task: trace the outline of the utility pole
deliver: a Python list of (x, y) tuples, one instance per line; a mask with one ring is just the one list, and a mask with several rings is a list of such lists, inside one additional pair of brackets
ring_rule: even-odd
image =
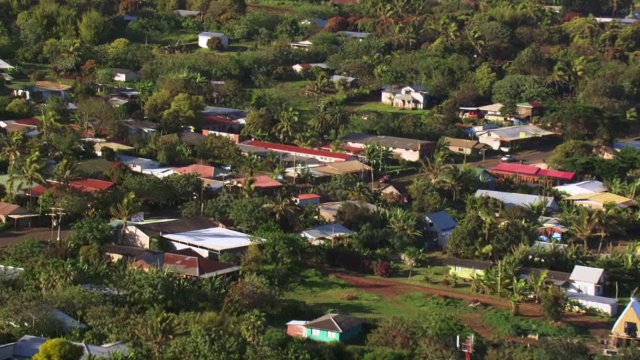
[[(59, 241), (60, 240), (61, 232), (61, 224), (62, 216), (65, 215), (64, 210), (63, 208), (50, 207), (51, 212), (46, 215), (50, 215), (51, 217), (51, 233), (49, 243), (51, 243), (53, 239), (54, 229), (56, 225), (58, 227), (57, 234), (57, 239), (55, 240)], [(55, 219), (57, 215), (58, 219)]]
[(474, 348), (474, 336), (473, 334), (469, 335), (462, 345), (460, 342), (460, 337), (458, 334), (456, 341), (456, 343), (457, 349), (465, 353), (465, 360), (472, 360), (472, 355), (474, 351), (473, 346)]

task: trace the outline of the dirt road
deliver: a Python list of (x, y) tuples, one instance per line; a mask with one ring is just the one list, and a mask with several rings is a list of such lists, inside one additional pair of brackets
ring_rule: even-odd
[[(470, 302), (476, 300), (493, 307), (510, 309), (510, 305), (509, 301), (505, 299), (473, 294), (467, 294), (445, 289), (439, 289), (415, 285), (400, 283), (392, 280), (374, 279), (338, 271), (331, 271), (333, 275), (345, 281), (361, 290), (378, 294), (385, 297), (394, 297), (406, 294), (410, 292), (421, 292), (434, 295), (465, 300)], [(598, 340), (607, 339), (611, 326), (611, 322), (604, 320), (585, 316), (578, 314), (565, 314), (563, 321), (570, 324), (588, 331)], [(492, 334), (489, 331), (482, 323), (481, 319), (472, 315), (462, 319), (465, 323), (486, 338), (492, 338)], [(520, 316), (531, 318), (543, 318), (543, 313), (538, 305), (531, 303), (524, 303), (520, 305)]]

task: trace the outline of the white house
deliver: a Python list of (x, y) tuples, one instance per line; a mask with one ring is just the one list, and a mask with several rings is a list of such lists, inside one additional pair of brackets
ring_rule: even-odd
[(414, 85), (412, 86), (406, 86), (399, 89), (390, 86), (383, 88), (381, 96), (381, 102), (385, 104), (393, 105), (394, 107), (406, 109), (426, 109), (428, 91), (424, 85)]
[(310, 69), (315, 68), (327, 69), (329, 68), (327, 64), (325, 63), (302, 63), (300, 64), (296, 64), (292, 66), (293, 71), (297, 72), (295, 73), (300, 73), (304, 70), (312, 70)]
[(291, 42), (289, 46), (293, 49), (297, 49), (308, 50), (313, 44), (312, 42), (308, 40), (304, 40), (304, 41), (295, 42)]
[(380, 135), (374, 135), (359, 133), (350, 133), (342, 139), (344, 145), (354, 148), (363, 149), (369, 144), (374, 143), (391, 148), (394, 155), (399, 158), (409, 161), (418, 161), (433, 150), (435, 143), (431, 141)]
[(576, 265), (573, 270), (569, 279), (571, 282), (568, 291), (571, 292), (581, 293), (593, 296), (601, 296), (603, 292), (603, 287), (606, 280), (604, 269)]
[(450, 216), (446, 211), (440, 211), (425, 215), (425, 228), (426, 232), (435, 233), (437, 242), (440, 247), (445, 247), (448, 239), (453, 231), (458, 225), (457, 221)]
[(207, 44), (209, 40), (210, 39), (214, 37), (220, 38), (222, 45), (224, 49), (227, 49), (229, 45), (229, 37), (224, 34), (220, 33), (207, 32), (203, 32), (198, 35), (198, 45), (202, 48), (208, 48)]
[(146, 170), (159, 168), (160, 164), (159, 162), (151, 159), (142, 158), (138, 157), (122, 155), (118, 155), (118, 160), (129, 167), (132, 171), (141, 173)]
[(114, 73), (114, 76), (113, 81), (124, 82), (131, 82), (138, 81), (139, 77), (138, 73), (132, 70), (119, 68), (116, 68), (112, 69)]
[(529, 142), (536, 141), (543, 137), (558, 136), (558, 134), (541, 128), (534, 125), (519, 125), (486, 130), (476, 132), (479, 142), (486, 144), (495, 150), (500, 150), (508, 153), (512, 148), (521, 146)]
[(322, 243), (326, 240), (332, 241), (336, 238), (341, 237), (352, 235), (354, 232), (341, 224), (337, 223), (328, 224), (317, 226), (313, 228), (307, 229), (301, 232), (300, 231), (300, 235), (307, 239), (311, 244), (318, 245)]

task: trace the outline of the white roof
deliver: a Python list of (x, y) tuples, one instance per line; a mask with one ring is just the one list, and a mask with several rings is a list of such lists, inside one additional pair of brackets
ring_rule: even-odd
[(153, 166), (157, 166), (158, 162), (154, 160), (150, 159), (143, 158), (131, 156), (122, 155), (118, 155), (118, 160), (127, 165), (133, 165), (146, 166), (148, 165)]
[(600, 268), (596, 268), (583, 266), (579, 265), (575, 265), (575, 266), (570, 276), (570, 280), (575, 281), (595, 284), (599, 283), (604, 273), (604, 269)]
[(210, 38), (215, 37), (226, 37), (226, 35), (222, 33), (207, 32), (203, 32), (198, 35), (200, 37), (206, 37)]
[(476, 190), (475, 197), (486, 196), (502, 201), (506, 206), (519, 206), (526, 207), (538, 203), (544, 203), (549, 208), (554, 209), (558, 207), (553, 197), (546, 197), (534, 195), (504, 192), (488, 190)]
[(172, 167), (165, 167), (167, 168), (147, 169), (143, 170), (142, 173), (147, 175), (151, 175), (155, 176), (159, 178), (163, 178), (170, 175), (175, 174), (174, 168)]
[(486, 134), (490, 135), (494, 138), (500, 138), (508, 140), (513, 140), (527, 138), (539, 137), (549, 135), (553, 135), (557, 133), (545, 130), (534, 125), (521, 125), (505, 127), (484, 131), (477, 131), (478, 136)]
[(307, 322), (308, 321), (292, 320), (285, 324), (288, 325), (305, 325)]
[(1, 59), (0, 60), (0, 69), (10, 69), (14, 68), (13, 66), (9, 64), (5, 61)]
[(557, 191), (565, 192), (572, 196), (583, 194), (589, 194), (606, 192), (608, 190), (601, 181), (594, 180), (589, 180), (576, 183), (563, 185), (554, 187)]
[(313, 228), (307, 229), (301, 232), (300, 235), (310, 240), (323, 239), (331, 239), (335, 237), (346, 235), (350, 235), (355, 233), (341, 224), (335, 223), (333, 224), (328, 224), (317, 226)]
[(248, 247), (252, 242), (251, 235), (219, 227), (210, 228), (173, 234), (163, 235), (167, 239), (178, 242), (183, 244), (190, 245), (213, 251), (218, 251)]
[(479, 107), (477, 108), (482, 111), (486, 111), (499, 112), (502, 108), (504, 105), (501, 103), (496, 103), (492, 104)]
[(338, 75), (334, 75), (331, 77), (331, 81), (336, 82), (337, 82), (343, 79), (347, 82), (351, 82), (355, 80), (356, 80), (356, 78), (347, 76)]

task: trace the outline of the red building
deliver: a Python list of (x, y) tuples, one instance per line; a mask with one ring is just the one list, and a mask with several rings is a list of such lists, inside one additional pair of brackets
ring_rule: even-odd
[(544, 169), (535, 166), (509, 163), (501, 163), (487, 171), (498, 177), (508, 177), (513, 178), (517, 181), (532, 184), (537, 184), (551, 186), (561, 185), (573, 181), (576, 174), (572, 172)]

